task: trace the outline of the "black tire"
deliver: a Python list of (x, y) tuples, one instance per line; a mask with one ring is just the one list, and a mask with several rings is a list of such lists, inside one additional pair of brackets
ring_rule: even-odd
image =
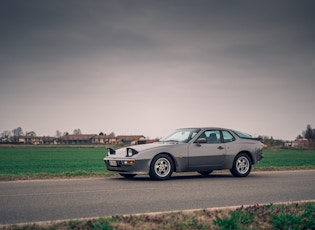
[(252, 162), (251, 161), (250, 157), (245, 153), (241, 153), (237, 155), (234, 160), (232, 169), (230, 169), (231, 174), (236, 177), (244, 177), (248, 176), (251, 171)]
[(118, 173), (125, 178), (126, 178), (130, 179), (136, 176), (136, 174), (128, 174)]
[(158, 180), (166, 180), (170, 178), (174, 169), (174, 165), (173, 161), (170, 156), (169, 156), (166, 154), (161, 154), (156, 156), (155, 156), (152, 161), (150, 167), (150, 171), (149, 176), (150, 174), (151, 179)]
[(204, 176), (206, 176), (213, 172), (213, 170), (208, 170), (210, 171), (198, 171), (198, 173)]

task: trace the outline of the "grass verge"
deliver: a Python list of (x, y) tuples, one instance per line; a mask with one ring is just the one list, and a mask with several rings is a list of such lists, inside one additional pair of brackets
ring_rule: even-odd
[(235, 229), (233, 230), (243, 229), (315, 229), (315, 201), (308, 202), (281, 204), (255, 205), (243, 206), (236, 208), (208, 209), (193, 211), (186, 211), (166, 213), (154, 214), (128, 215), (124, 215), (84, 220), (76, 220), (45, 223), (39, 223), (20, 225), (9, 225), (0, 227), (3, 230), (16, 230), (63, 229), (86, 229), (90, 230), (99, 229), (133, 230), (154, 229), (166, 229), (164, 230), (179, 229), (185, 230), (192, 229), (199, 230), (214, 229)]

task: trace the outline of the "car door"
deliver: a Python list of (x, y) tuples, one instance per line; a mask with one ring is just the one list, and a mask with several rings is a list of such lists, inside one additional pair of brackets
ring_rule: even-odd
[(196, 138), (196, 140), (188, 146), (189, 160), (189, 168), (192, 170), (199, 170), (215, 167), (221, 166), (223, 164), (226, 152), (224, 143), (222, 143), (221, 133), (220, 130), (206, 130)]

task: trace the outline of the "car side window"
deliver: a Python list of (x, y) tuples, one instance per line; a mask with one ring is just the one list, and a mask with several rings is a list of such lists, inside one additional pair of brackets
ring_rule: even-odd
[(234, 136), (229, 132), (225, 130), (222, 131), (223, 137), (223, 139), (224, 143), (231, 142), (235, 140)]
[(203, 143), (213, 144), (217, 143), (221, 143), (221, 134), (219, 130), (209, 130), (205, 131), (199, 136), (195, 142), (198, 143), (202, 144)]

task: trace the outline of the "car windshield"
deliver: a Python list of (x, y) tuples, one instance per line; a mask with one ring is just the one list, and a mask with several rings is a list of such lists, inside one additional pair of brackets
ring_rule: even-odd
[(252, 138), (252, 136), (248, 134), (243, 133), (239, 131), (233, 130), (234, 133), (241, 138)]
[(166, 142), (180, 142), (187, 143), (201, 130), (199, 129), (181, 129), (177, 130), (170, 135), (165, 137), (166, 138), (163, 138), (159, 141)]

